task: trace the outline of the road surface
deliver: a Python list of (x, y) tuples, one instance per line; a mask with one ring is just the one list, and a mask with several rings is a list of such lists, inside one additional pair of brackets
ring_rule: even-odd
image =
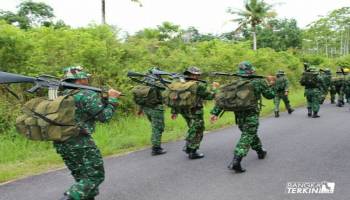
[[(321, 118), (317, 119), (307, 118), (305, 108), (298, 109), (291, 115), (282, 112), (280, 119), (266, 118), (261, 121), (259, 133), (265, 148), (269, 151), (266, 160), (258, 160), (255, 152), (251, 151), (241, 164), (248, 170), (243, 174), (236, 174), (226, 168), (232, 157), (232, 150), (240, 135), (237, 127), (231, 127), (213, 132), (205, 136), (201, 149), (205, 153), (206, 157), (200, 160), (188, 160), (181, 150), (184, 143), (182, 141), (165, 144), (168, 153), (162, 156), (152, 157), (149, 149), (144, 150), (117, 157), (105, 158), (106, 179), (100, 188), (100, 195), (95, 199), (102, 200), (259, 200), (292, 200), (319, 199), (346, 200), (350, 198), (350, 112), (348, 108), (338, 108), (333, 105), (323, 105), (320, 112)], [(63, 192), (73, 181), (68, 171), (66, 169), (31, 177), (0, 186), (0, 200), (54, 200), (59, 199)], [(321, 181), (335, 182), (335, 189), (334, 194), (287, 194), (286, 189), (287, 182), (323, 182)]]

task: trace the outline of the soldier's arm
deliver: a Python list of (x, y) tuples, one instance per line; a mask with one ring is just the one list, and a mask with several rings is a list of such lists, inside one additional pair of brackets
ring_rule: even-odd
[(285, 92), (288, 92), (289, 90), (289, 81), (286, 77), (285, 82), (286, 80), (285, 87)]
[(258, 80), (253, 82), (254, 86), (255, 86), (256, 94), (260, 95), (260, 94), (267, 99), (273, 99), (275, 97), (275, 93), (272, 86), (269, 86), (266, 80), (264, 79), (260, 79)]
[(223, 110), (220, 108), (216, 106), (213, 106), (215, 107), (211, 110), (210, 114), (217, 116), (221, 115), (220, 114)]
[(207, 84), (201, 83), (199, 83), (197, 91), (198, 97), (199, 95), (202, 99), (207, 100), (213, 100), (215, 97), (216, 92), (217, 94), (217, 90), (215, 89), (211, 89), (209, 90), (207, 86)]
[(85, 106), (86, 111), (92, 116), (95, 116), (95, 119), (99, 120), (101, 122), (108, 122), (112, 117), (117, 107), (118, 103), (118, 99), (109, 97), (106, 105), (103, 103), (101, 98), (99, 94), (91, 91), (82, 99)]

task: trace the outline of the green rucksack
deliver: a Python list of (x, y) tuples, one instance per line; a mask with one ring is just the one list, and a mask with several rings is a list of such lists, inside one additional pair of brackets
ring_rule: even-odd
[(319, 82), (318, 81), (318, 73), (314, 72), (303, 72), (300, 82), (300, 83), (302, 86), (311, 87), (313, 88), (318, 87)]
[(144, 85), (138, 85), (132, 89), (132, 91), (134, 102), (140, 106), (146, 106), (151, 107), (162, 103), (160, 91), (158, 91), (153, 87), (148, 86)]
[(224, 110), (225, 111), (243, 111), (252, 109), (257, 108), (257, 107), (259, 103), (259, 98), (257, 98), (254, 91), (254, 87), (251, 80), (250, 80), (239, 79), (235, 81), (221, 87), (219, 91), (216, 95), (215, 100), (216, 106)]
[(167, 89), (163, 94), (163, 100), (164, 104), (172, 108), (181, 109), (190, 109), (196, 106), (197, 106), (198, 102), (197, 90), (198, 86), (198, 82), (196, 81), (187, 81), (185, 82), (177, 81), (168, 85)]
[(48, 100), (45, 98), (35, 98), (25, 103), (22, 110), (23, 114), (16, 118), (16, 127), (18, 132), (22, 134), (31, 140), (42, 141), (64, 141), (70, 138), (70, 137), (78, 135), (79, 129), (75, 121), (75, 103), (73, 95), (67, 95), (65, 96), (60, 96), (54, 100)]
[(334, 76), (336, 77), (332, 77), (332, 82), (334, 86), (338, 87), (342, 87), (344, 83), (344, 77), (342, 76)]
[(280, 92), (285, 90), (286, 86), (286, 78), (284, 77), (277, 77), (275, 84), (275, 88), (277, 92)]

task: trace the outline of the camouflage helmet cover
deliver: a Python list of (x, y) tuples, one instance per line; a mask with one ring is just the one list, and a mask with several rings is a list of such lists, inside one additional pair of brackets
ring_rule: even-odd
[(285, 72), (282, 70), (278, 70), (276, 74), (277, 75), (285, 75)]
[(90, 77), (90, 74), (87, 73), (83, 71), (83, 67), (79, 66), (72, 66), (64, 68), (63, 73), (64, 71), (64, 80), (71, 80), (82, 79), (86, 79)]
[(256, 71), (254, 66), (253, 68), (253, 65), (248, 61), (244, 61), (240, 63), (239, 62), (237, 74), (242, 75), (251, 75), (255, 73)]
[(198, 67), (192, 66), (190, 67), (189, 67), (185, 70), (184, 74), (187, 74), (200, 75), (203, 73), (201, 71)]

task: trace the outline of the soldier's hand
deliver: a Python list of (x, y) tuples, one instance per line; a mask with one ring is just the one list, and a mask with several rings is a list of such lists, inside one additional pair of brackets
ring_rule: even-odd
[(114, 98), (119, 98), (120, 97), (122, 93), (118, 91), (113, 89), (109, 89), (108, 92), (108, 96)]
[(173, 120), (177, 119), (177, 114), (172, 114), (171, 117), (172, 121)]
[(276, 81), (276, 77), (274, 76), (267, 76), (266, 79), (268, 83), (269, 87), (270, 86), (274, 85)]
[(285, 91), (285, 96), (288, 96), (289, 92), (290, 91)]
[(214, 89), (218, 89), (220, 87), (220, 83), (216, 82), (213, 82), (212, 85), (213, 90)]
[(214, 115), (212, 115), (210, 119), (211, 123), (215, 123), (218, 119), (218, 116)]
[(144, 115), (144, 114), (143, 110), (139, 110), (137, 113), (138, 116), (140, 117)]

